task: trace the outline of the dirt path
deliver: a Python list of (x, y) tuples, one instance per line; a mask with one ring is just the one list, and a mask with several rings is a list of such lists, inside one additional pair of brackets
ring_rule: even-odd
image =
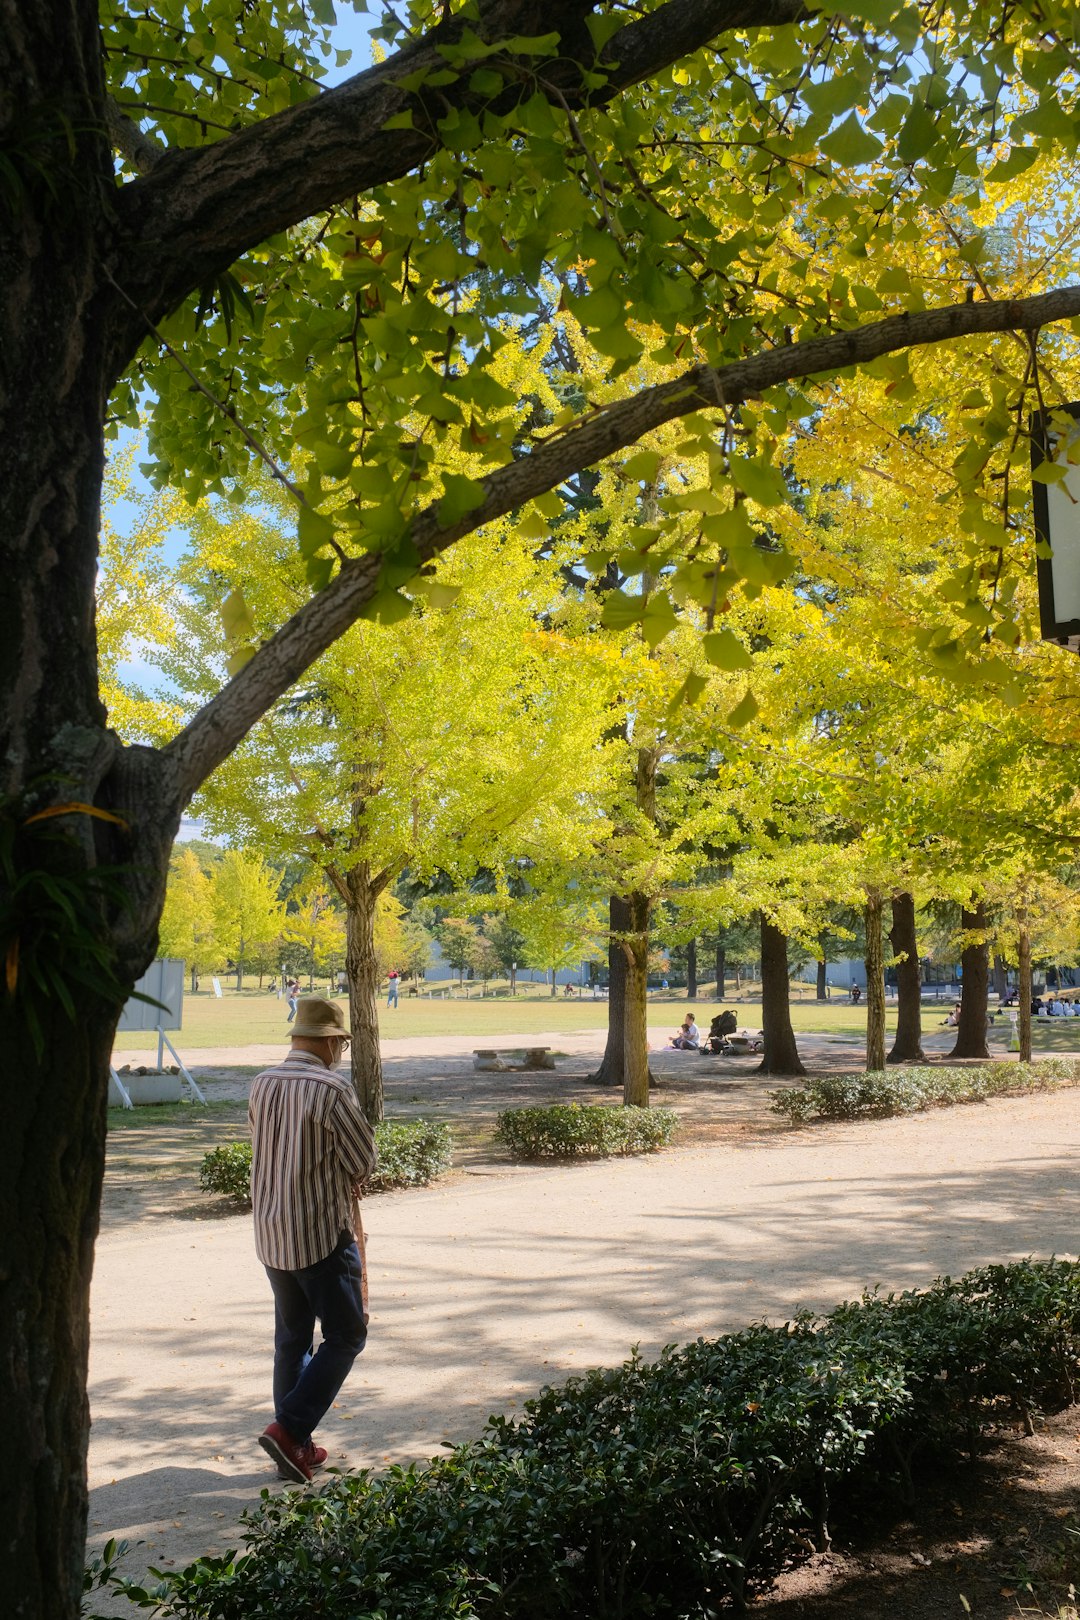
[[(462, 1174), (430, 1189), (383, 1196), (366, 1204), (374, 1316), (371, 1339), (321, 1437), (338, 1464), (373, 1465), (427, 1456), (444, 1440), (468, 1437), (493, 1409), (507, 1410), (540, 1386), (590, 1365), (620, 1361), (635, 1342), (649, 1355), (668, 1342), (738, 1327), (764, 1314), (780, 1320), (798, 1306), (827, 1307), (873, 1282), (900, 1288), (991, 1260), (1076, 1251), (1080, 1091), (1003, 1101), (900, 1120), (794, 1130), (767, 1122), (761, 1085), (740, 1070), (705, 1075), (706, 1062), (689, 1055), (659, 1054), (661, 1096), (687, 1117), (693, 1144), (647, 1159), (571, 1167), (516, 1169), (479, 1150)], [(131, 1574), (236, 1545), (237, 1513), (275, 1482), (253, 1440), (267, 1419), (272, 1323), (268, 1287), (252, 1252), (249, 1216), (208, 1217), (205, 1200), (162, 1194), (171, 1184), (139, 1172), (138, 1137), (161, 1135), (139, 1127), (111, 1138), (105, 1224), (94, 1278), (91, 1367), (91, 1535), (95, 1546), (114, 1533), (145, 1543), (130, 1556)], [(471, 1074), (465, 1054), (433, 1058), (398, 1051), (387, 1063), (394, 1112), (430, 1112), (435, 1102), (484, 1117), (519, 1093), (523, 1076)], [(599, 1096), (585, 1078), (587, 1050), (543, 1080), (552, 1095)], [(234, 1071), (218, 1083), (242, 1094), (247, 1077)], [(566, 1053), (571, 1037), (548, 1041)]]

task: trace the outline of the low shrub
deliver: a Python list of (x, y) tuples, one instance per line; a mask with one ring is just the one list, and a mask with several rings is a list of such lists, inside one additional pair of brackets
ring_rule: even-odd
[(1057, 1089), (1080, 1084), (1080, 1059), (1050, 1059), (1029, 1065), (1003, 1061), (986, 1065), (909, 1067), (852, 1075), (826, 1075), (809, 1079), (804, 1086), (770, 1091), (770, 1108), (798, 1125), (815, 1120), (843, 1120), (890, 1117), (941, 1106), (985, 1100), (992, 1096)]
[(247, 1552), (202, 1560), (129, 1597), (182, 1620), (450, 1620), (539, 1620), (543, 1616), (608, 1615), (614, 1620), (705, 1620), (723, 1608), (742, 1610), (748, 1596), (829, 1536), (831, 1502), (911, 1493), (910, 1461), (919, 1447), (971, 1450), (994, 1423), (1073, 1398), (1080, 1364), (1080, 1265), (1053, 1260), (989, 1267), (916, 1293), (866, 1296), (819, 1319), (805, 1314), (778, 1328), (759, 1323), (742, 1332), (666, 1350), (654, 1364), (637, 1357), (542, 1391), (516, 1419), (492, 1418), (479, 1438), (422, 1467), (341, 1476), (316, 1492), (269, 1494), (246, 1520)]
[(605, 1105), (582, 1105), (573, 1103), (503, 1111), (498, 1117), (495, 1135), (517, 1159), (534, 1160), (545, 1158), (603, 1157), (654, 1151), (669, 1144), (679, 1123), (671, 1110)]
[(202, 1162), (199, 1175), (201, 1187), (207, 1192), (223, 1196), (231, 1202), (244, 1207), (250, 1207), (251, 1146), (249, 1142), (236, 1141), (218, 1147), (206, 1154)]
[[(383, 1121), (374, 1128), (379, 1164), (366, 1186), (368, 1192), (381, 1192), (429, 1183), (452, 1164), (452, 1140), (449, 1126), (441, 1121)], [(237, 1141), (215, 1149), (204, 1157), (200, 1171), (200, 1184), (206, 1191), (223, 1195), (235, 1204), (250, 1207), (251, 1142)]]
[(451, 1166), (453, 1157), (451, 1131), (447, 1123), (436, 1121), (384, 1121), (376, 1127), (375, 1136), (379, 1162), (367, 1185), (367, 1192), (378, 1192), (419, 1185), (426, 1185)]

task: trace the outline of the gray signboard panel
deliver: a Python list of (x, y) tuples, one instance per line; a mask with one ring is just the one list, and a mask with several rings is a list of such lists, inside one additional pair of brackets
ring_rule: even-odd
[(185, 965), (182, 959), (157, 959), (135, 985), (135, 990), (164, 1004), (164, 1010), (147, 1002), (129, 999), (125, 1005), (118, 1024), (118, 1032), (170, 1030), (179, 1030), (182, 1026), (182, 1013)]

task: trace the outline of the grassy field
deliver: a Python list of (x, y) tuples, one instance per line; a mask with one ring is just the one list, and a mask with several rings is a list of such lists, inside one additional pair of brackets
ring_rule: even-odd
[[(530, 988), (514, 999), (481, 995), (474, 987), (468, 999), (454, 995), (442, 999), (403, 996), (398, 1010), (380, 1006), (380, 1026), (383, 1039), (448, 1035), (525, 1035), (542, 1032), (572, 1032), (604, 1028), (608, 1009), (605, 1000), (553, 998), (543, 987)], [(185, 996), (183, 1030), (172, 1038), (181, 1051), (279, 1042), (287, 1038), (286, 1005), (271, 993), (253, 990), (239, 993), (224, 987), (221, 999), (207, 992)], [(845, 1000), (817, 1003), (811, 987), (793, 987), (792, 1022), (796, 1032), (836, 1033), (859, 1039), (867, 1027), (865, 1005), (854, 1006)], [(689, 1009), (705, 1028), (719, 1004), (705, 993), (694, 1004), (673, 993), (656, 993), (649, 997), (649, 1022), (657, 1040), (673, 1032)], [(1041, 1022), (1035, 1023), (1036, 1050), (1069, 1051), (1080, 1049), (1080, 1020)], [(724, 1005), (734, 1007), (741, 1025), (759, 1026), (761, 1009), (756, 986), (748, 986), (744, 998), (726, 997)], [(131, 1033), (117, 1036), (117, 1052), (144, 1050), (155, 1044), (153, 1033)], [(949, 1004), (924, 1003), (924, 1032), (937, 1031)], [(1000, 1019), (991, 1046), (1004, 1048), (1008, 1026)], [(888, 1031), (895, 1027), (895, 1006), (888, 1007)]]

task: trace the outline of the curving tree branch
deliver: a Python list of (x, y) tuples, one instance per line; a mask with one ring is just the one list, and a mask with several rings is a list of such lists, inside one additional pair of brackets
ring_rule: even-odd
[[(469, 75), (440, 88), (438, 105), (428, 117), (421, 94), (403, 90), (400, 80), (423, 69), (447, 66), (439, 48), (455, 43), (467, 26), (488, 41), (557, 32), (561, 37), (560, 55), (544, 65), (547, 93), (571, 107), (604, 103), (732, 29), (792, 24), (811, 14), (800, 0), (670, 0), (649, 15), (630, 22), (606, 44), (599, 59), (608, 79), (602, 88), (586, 89), (583, 79), (596, 54), (584, 22), (597, 8), (595, 0), (480, 0), (476, 16), (447, 18), (416, 44), (317, 97), (207, 146), (167, 153), (144, 175), (120, 189), (115, 200), (119, 275), (129, 299), (155, 323), (178, 306), (189, 293), (259, 242), (346, 198), (414, 171), (440, 148), (436, 123), (451, 107), (488, 106), (504, 113), (539, 88), (532, 80), (509, 85), (501, 100), (481, 103), (468, 86)], [(119, 371), (146, 334), (139, 322), (121, 322)], [(387, 120), (412, 108), (416, 128), (385, 130)]]
[[(923, 347), (970, 335), (1032, 330), (1080, 314), (1079, 285), (1024, 299), (953, 305), (890, 317), (879, 322), (772, 349), (719, 368), (696, 366), (679, 377), (600, 410), (483, 479), (484, 502), (454, 525), (440, 526), (435, 505), (417, 514), (406, 535), (424, 563), (435, 558), (462, 537), (547, 492), (670, 421), (702, 409), (737, 405), (777, 385), (836, 372), (900, 350)], [(276, 699), (357, 619), (380, 588), (381, 556), (367, 554), (347, 560), (328, 586), (304, 605), (162, 752), (166, 799), (178, 814), (196, 790)]]

